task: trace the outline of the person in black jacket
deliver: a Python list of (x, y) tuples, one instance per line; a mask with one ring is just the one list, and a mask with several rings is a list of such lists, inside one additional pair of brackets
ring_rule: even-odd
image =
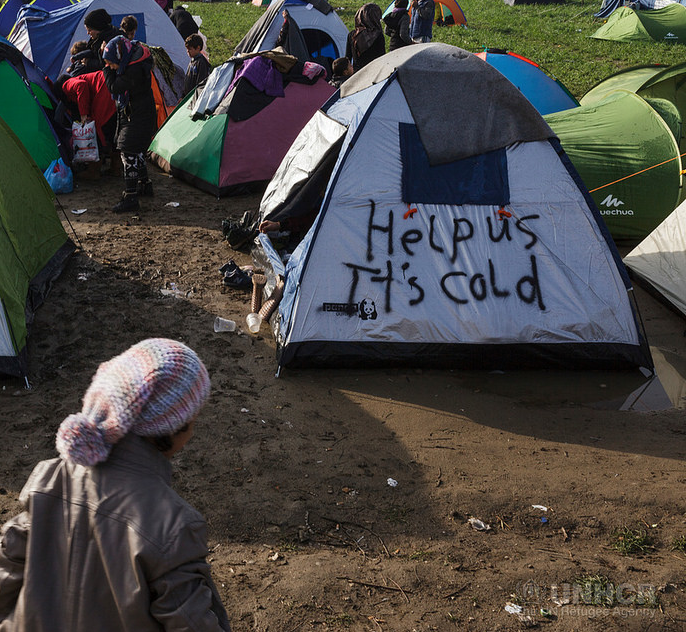
[(185, 74), (184, 83), (184, 94), (188, 94), (192, 90), (198, 85), (207, 79), (212, 70), (212, 66), (202, 53), (203, 45), (203, 41), (201, 36), (197, 34), (192, 34), (185, 40), (185, 44), (190, 61)]
[(181, 5), (177, 5), (170, 14), (170, 18), (185, 41), (189, 36), (195, 33), (198, 33), (199, 29), (197, 24), (190, 13)]
[(124, 33), (112, 25), (112, 19), (109, 13), (104, 9), (100, 8), (87, 13), (84, 19), (84, 24), (89, 37), (87, 46), (91, 54), (85, 61), (86, 72), (94, 72), (102, 69), (104, 65), (102, 54), (103, 47), (112, 39)]
[(368, 3), (359, 8), (355, 16), (355, 29), (349, 32), (347, 39), (345, 56), (352, 61), (354, 71), (356, 72), (375, 59), (385, 54), (385, 40), (381, 24), (382, 13), (380, 7), (373, 3)]
[(152, 139), (156, 123), (156, 110), (151, 84), (152, 57), (148, 48), (121, 35), (110, 41), (104, 49), (103, 58), (106, 65), (103, 71), (106, 85), (117, 102), (117, 122), (116, 145), (122, 156), (125, 190), (121, 199), (113, 208), (113, 212), (131, 212), (139, 210), (138, 195), (153, 195), (152, 183), (148, 177), (145, 154)]
[(384, 33), (390, 37), (389, 48), (389, 52), (414, 43), (409, 33), (410, 19), (408, 11), (408, 0), (395, 0), (393, 11), (382, 19), (386, 25)]

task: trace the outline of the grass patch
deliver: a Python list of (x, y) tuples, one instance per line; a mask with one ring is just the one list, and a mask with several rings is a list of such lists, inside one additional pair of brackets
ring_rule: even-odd
[(598, 607), (611, 608), (617, 604), (615, 586), (608, 578), (602, 575), (586, 575), (576, 579), (574, 583), (579, 589), (579, 596), (582, 603), (586, 605), (590, 605)]
[(298, 543), (292, 540), (282, 540), (279, 545), (280, 550), (287, 552), (297, 552), (301, 550), (301, 548)]
[(350, 615), (344, 613), (326, 617), (326, 624), (330, 626), (337, 625), (342, 625), (345, 627), (349, 627), (353, 624), (354, 620)]
[(649, 553), (654, 550), (652, 538), (642, 529), (630, 529), (625, 527), (614, 532), (611, 548), (625, 555), (633, 555)]
[(680, 551), (686, 554), (686, 535), (682, 535), (677, 537), (672, 541), (670, 549)]
[[(563, 4), (546, 5), (538, 4), (508, 6), (501, 0), (461, 0), (460, 5), (466, 15), (468, 26), (433, 27), (433, 41), (455, 45), (472, 52), (478, 52), (486, 48), (502, 48), (530, 58), (566, 86), (575, 97), (579, 98), (598, 82), (616, 71), (633, 66), (659, 63), (669, 65), (682, 62), (686, 52), (686, 46), (653, 41), (625, 43), (592, 39), (591, 35), (602, 25), (603, 21), (592, 16), (601, 3), (584, 0), (569, 0)], [(208, 54), (213, 65), (219, 65), (229, 58), (239, 41), (265, 10), (250, 3), (240, 4), (233, 2), (188, 2), (189, 11), (203, 19), (201, 29), (208, 39)], [(349, 29), (353, 26), (355, 12), (362, 3), (358, 0), (338, 0), (333, 4), (338, 14)]]

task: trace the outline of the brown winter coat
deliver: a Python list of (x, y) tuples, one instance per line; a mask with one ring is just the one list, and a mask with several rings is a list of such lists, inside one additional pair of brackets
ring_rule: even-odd
[(138, 436), (128, 435), (114, 447), (107, 461), (92, 467), (75, 466), (58, 458), (38, 463), (19, 497), (26, 510), (3, 526), (0, 548), (0, 631), (35, 632), (141, 632), (166, 630), (229, 631), (229, 624), (206, 563), (206, 524), (201, 515), (171, 490), (171, 464), (153, 445)]

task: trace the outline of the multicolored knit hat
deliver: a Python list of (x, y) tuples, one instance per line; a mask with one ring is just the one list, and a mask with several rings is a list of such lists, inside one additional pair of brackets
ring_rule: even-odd
[(208, 372), (195, 352), (180, 342), (161, 338), (143, 340), (118, 356), (100, 365), (84, 397), (81, 412), (68, 416), (59, 427), (55, 445), (61, 457), (70, 462), (90, 466), (107, 459), (112, 447), (129, 432), (146, 437), (172, 435), (190, 421), (202, 407), (209, 395), (210, 383)]

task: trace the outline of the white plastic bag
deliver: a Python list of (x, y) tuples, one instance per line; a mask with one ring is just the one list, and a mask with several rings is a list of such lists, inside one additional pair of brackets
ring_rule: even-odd
[(90, 121), (86, 123), (74, 122), (72, 125), (72, 137), (73, 163), (96, 162), (99, 160), (99, 155), (96, 130), (94, 121)]

